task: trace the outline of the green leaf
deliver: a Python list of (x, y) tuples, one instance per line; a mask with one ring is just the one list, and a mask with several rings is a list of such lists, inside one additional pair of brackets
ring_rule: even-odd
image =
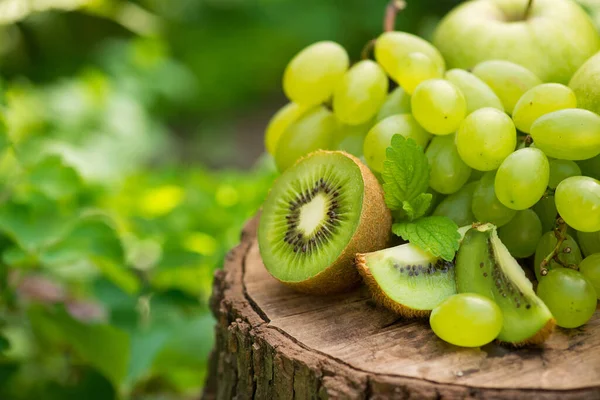
[(0, 334), (0, 354), (4, 353), (4, 352), (10, 348), (10, 343), (9, 341), (4, 335)]
[(61, 157), (57, 156), (50, 156), (34, 166), (29, 175), (30, 183), (47, 196), (53, 199), (62, 199), (74, 195), (82, 184), (81, 180), (77, 172), (72, 168), (65, 165)]
[(429, 252), (437, 257), (441, 257), (447, 261), (451, 261), (459, 247), (460, 234), (458, 232), (458, 227), (453, 221), (446, 217), (438, 216), (433, 216), (419, 219), (413, 222), (395, 223), (392, 228), (393, 233), (399, 236), (422, 249)]
[(181, 391), (197, 390), (199, 383), (198, 374), (203, 371), (206, 366), (206, 361), (214, 344), (214, 338), (213, 331), (204, 327), (214, 325), (214, 320), (211, 315), (207, 313), (173, 326), (168, 341), (154, 360), (152, 369), (153, 373), (166, 379)]
[(131, 362), (128, 373), (127, 380), (128, 384), (133, 384), (141, 378), (149, 374), (151, 368), (155, 358), (163, 348), (169, 339), (172, 333), (167, 325), (161, 329), (155, 329), (142, 332), (137, 332), (132, 335), (132, 351)]
[(0, 113), (0, 153), (4, 152), (11, 144), (10, 139), (8, 135), (8, 130), (4, 113)]
[(410, 221), (412, 221), (425, 215), (431, 204), (433, 197), (432, 193), (423, 193), (409, 201), (404, 201), (402, 207), (406, 213)]
[(386, 159), (382, 175), (384, 182), (383, 186), (385, 194), (385, 200), (388, 207), (392, 210), (402, 209), (404, 201), (410, 202), (427, 190), (429, 182), (429, 164), (422, 148), (415, 143), (413, 139), (406, 139), (401, 135), (397, 134), (392, 137), (391, 146), (387, 148), (386, 155)]
[(97, 257), (111, 260), (118, 263), (124, 263), (124, 251), (120, 240), (115, 230), (111, 225), (109, 220), (101, 216), (88, 216), (81, 219), (75, 224), (68, 234), (57, 243), (46, 250), (41, 257), (42, 262), (50, 264), (67, 263), (75, 261), (82, 258), (90, 258)]
[(76, 366), (70, 371), (73, 377), (72, 379), (46, 382), (41, 388), (44, 400), (113, 400), (117, 399), (117, 394), (114, 386), (105, 376), (95, 369), (85, 366)]
[(59, 343), (72, 349), (77, 356), (103, 374), (117, 388), (126, 376), (130, 357), (130, 339), (128, 334), (112, 326), (103, 324), (87, 324), (75, 320), (62, 309), (53, 311), (33, 306), (29, 311), (29, 316), (34, 333), (52, 343)]
[(125, 263), (124, 249), (117, 233), (111, 225), (110, 221), (101, 216), (88, 216), (79, 220), (68, 234), (56, 244), (45, 250), (39, 258), (43, 265), (50, 267), (58, 267), (85, 261), (91, 263), (110, 280), (126, 292), (132, 294), (139, 290), (140, 284), (134, 273), (126, 268)]
[(63, 210), (59, 209), (57, 203), (41, 195), (32, 195), (27, 202), (9, 202), (3, 205), (0, 209), (0, 230), (8, 235), (12, 238), (23, 248), (29, 252), (34, 252), (59, 240), (69, 228), (74, 219), (73, 210)]

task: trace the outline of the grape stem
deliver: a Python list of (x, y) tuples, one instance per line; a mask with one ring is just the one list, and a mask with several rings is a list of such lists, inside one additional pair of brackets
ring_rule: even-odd
[(555, 190), (548, 188), (547, 188), (541, 199), (545, 199), (551, 196), (554, 196), (555, 194)]
[(560, 260), (558, 256), (562, 245), (567, 237), (567, 226), (564, 220), (559, 216), (557, 219), (557, 226), (554, 230), (555, 237), (557, 238), (557, 242), (552, 252), (548, 256), (544, 258), (540, 265), (540, 274), (545, 277), (548, 273), (548, 269), (547, 267), (552, 260), (553, 260), (564, 267), (568, 267)]
[(529, 0), (524, 13), (523, 20), (527, 20), (528, 19), (532, 8), (533, 2), (533, 0)]
[(361, 52), (361, 58), (362, 60), (366, 60), (370, 58), (370, 55), (375, 45), (376, 41), (376, 39), (372, 39), (366, 43), (363, 48)]
[(384, 31), (389, 32), (394, 31), (395, 28), (396, 18), (400, 11), (402, 11), (406, 6), (406, 2), (403, 0), (391, 0), (388, 5), (386, 9), (384, 20)]

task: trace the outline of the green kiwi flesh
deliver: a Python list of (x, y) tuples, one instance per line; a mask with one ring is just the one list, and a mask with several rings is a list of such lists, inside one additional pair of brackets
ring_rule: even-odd
[(382, 189), (376, 179), (358, 159), (346, 153), (338, 151), (319, 151), (309, 155), (284, 172), (274, 184), (263, 206), (258, 233), (259, 248), (265, 267), (272, 276), (300, 291), (319, 294), (337, 293), (346, 290), (360, 282), (360, 278), (352, 262), (355, 254), (362, 251), (372, 251), (385, 247), (389, 238), (391, 226), (391, 216), (385, 205)]
[(366, 254), (358, 254), (356, 264), (364, 280), (378, 303), (405, 317), (423, 317), (429, 315), (432, 309), (439, 305), (442, 301), (456, 293), (456, 288), (453, 262), (449, 262), (428, 253), (411, 244), (407, 243), (402, 245)]
[(523, 270), (498, 237), (495, 226), (490, 224), (484, 224), (468, 230), (461, 245), (456, 258), (456, 276), (458, 293), (476, 293), (487, 297), (495, 301), (502, 310), (504, 321), (502, 330), (497, 339), (518, 346), (533, 344), (540, 344), (548, 338), (554, 329), (555, 322), (551, 313), (541, 299), (536, 296), (532, 284), (526, 276)]

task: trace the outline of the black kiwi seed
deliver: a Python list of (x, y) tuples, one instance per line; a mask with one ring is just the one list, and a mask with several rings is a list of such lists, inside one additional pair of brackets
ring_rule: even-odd
[[(323, 178), (319, 178), (313, 186), (308, 188), (302, 192), (294, 199), (289, 202), (289, 209), (291, 213), (285, 216), (287, 225), (287, 229), (284, 238), (284, 242), (290, 245), (294, 252), (310, 253), (317, 248), (336, 233), (336, 229), (342, 220), (340, 216), (340, 205), (338, 200), (342, 187), (340, 186), (334, 190), (332, 185)], [(329, 196), (329, 205), (327, 209), (327, 217), (311, 236), (306, 236), (301, 232), (297, 231), (300, 218), (300, 208), (304, 205), (310, 203), (319, 193), (323, 193)]]

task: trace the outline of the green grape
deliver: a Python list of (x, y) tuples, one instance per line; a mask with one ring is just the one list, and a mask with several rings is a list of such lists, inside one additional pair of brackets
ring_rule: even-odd
[[(485, 171), (481, 171), (476, 169), (472, 169), (472, 171), (471, 175), (469, 179), (469, 182), (473, 182), (481, 180), (481, 179), (486, 172)], [(456, 138), (455, 141), (456, 143)]]
[(442, 77), (442, 74), (433, 59), (429, 57), (425, 54), (420, 52), (413, 52), (401, 59), (397, 67), (397, 71), (395, 75), (398, 79), (398, 83), (408, 94), (412, 94), (417, 86), (422, 82), (429, 79), (438, 78)]
[(561, 160), (555, 159), (550, 162), (550, 176), (548, 186), (552, 189), (556, 189), (559, 183), (565, 179), (574, 176), (581, 176), (581, 170), (579, 166), (574, 161), (568, 160)]
[(434, 216), (446, 216), (452, 220), (460, 227), (472, 224), (477, 221), (472, 212), (472, 204), (474, 192), (479, 182), (472, 182), (467, 184), (457, 192), (442, 200), (435, 209), (433, 213)]
[(574, 108), (578, 105), (574, 92), (568, 87), (564, 85), (556, 83), (546, 83), (534, 87), (524, 93), (515, 105), (512, 115), (515, 126), (522, 132), (529, 133), (531, 129), (532, 124), (540, 117), (551, 112), (563, 109)]
[(425, 148), (432, 136), (422, 128), (410, 114), (392, 115), (391, 116), (377, 123), (368, 133), (365, 139), (364, 146), (364, 155), (368, 166), (377, 173), (383, 173), (383, 164), (386, 158), (386, 150), (391, 144), (391, 139), (393, 135), (400, 134), (406, 138), (412, 139), (420, 146)]
[(456, 192), (465, 185), (469, 178), (471, 173), (471, 168), (462, 161), (457, 151), (454, 141), (454, 135), (449, 135), (445, 136), (434, 136), (425, 153), (428, 159), (430, 167), (430, 179), (429, 184), (431, 188), (442, 194), (451, 194)]
[(430, 79), (419, 84), (415, 90), (411, 98), (411, 106), (413, 115), (420, 125), (429, 132), (439, 135), (445, 135), (450, 134), (456, 131), (465, 117), (466, 113), (466, 102), (464, 96), (454, 84), (442, 79)]
[(543, 229), (544, 233), (553, 229), (556, 223), (556, 219), (558, 214), (556, 207), (555, 200), (554, 196), (546, 196), (541, 199), (534, 205), (532, 209), (538, 216), (542, 224)]
[(577, 162), (581, 169), (582, 175), (594, 178), (600, 180), (600, 155), (586, 160), (582, 160)]
[(275, 162), (280, 172), (282, 172), (294, 164), (296, 160), (318, 149), (330, 149), (332, 145), (334, 136), (338, 127), (338, 123), (334, 115), (323, 106), (318, 106), (308, 112), (294, 123), (284, 132), (279, 141), (275, 155)]
[(376, 123), (390, 116), (398, 114), (402, 114), (411, 113), (410, 96), (400, 87), (396, 87), (387, 97), (380, 109), (375, 119)]
[(309, 106), (323, 103), (329, 99), (338, 83), (343, 79), (345, 73), (349, 66), (349, 58), (345, 49), (338, 44), (330, 41), (323, 41), (312, 44), (301, 51), (290, 61), (285, 70), (283, 80), (283, 88), (286, 95), (290, 100), (298, 104)]
[(583, 276), (585, 276), (592, 284), (596, 292), (597, 299), (600, 299), (600, 253), (596, 253), (589, 256), (584, 259), (579, 265), (579, 270)]
[(482, 171), (489, 171), (497, 169), (505, 159), (514, 151), (517, 144), (517, 136), (515, 127), (511, 119), (505, 113), (493, 108), (482, 108), (470, 114), (461, 125), (456, 135), (456, 144), (459, 153), (464, 162), (472, 168)]
[(277, 144), (281, 136), (289, 126), (299, 118), (307, 111), (307, 107), (293, 103), (289, 103), (278, 110), (270, 120), (265, 132), (265, 145), (266, 149), (271, 155), (275, 155)]
[(547, 158), (543, 152), (538, 149), (532, 148), (523, 148), (509, 155), (502, 163), (497, 171), (495, 181), (495, 188), (496, 194), (501, 203), (512, 209), (519, 210), (523, 210), (531, 207), (537, 203), (543, 196), (548, 185), (549, 177), (549, 163)]
[(542, 224), (536, 213), (529, 209), (518, 211), (515, 217), (509, 223), (498, 229), (498, 234), (501, 241), (506, 246), (513, 257), (518, 258), (525, 258), (534, 254), (543, 232), (542, 228)]
[(597, 295), (591, 282), (579, 272), (568, 268), (558, 268), (549, 272), (547, 276), (543, 277), (540, 281), (537, 288), (537, 294), (546, 305), (556, 320), (557, 325), (564, 328), (575, 328), (583, 325), (589, 321), (596, 309), (597, 299)]
[(503, 327), (503, 313), (495, 302), (481, 295), (472, 293), (460, 293), (446, 299), (433, 310), (430, 316), (430, 324), (433, 331), (440, 339), (457, 346), (468, 347), (479, 347), (489, 343), (497, 337)]
[(585, 256), (588, 256), (596, 253), (600, 253), (600, 231), (594, 232), (581, 232), (577, 231), (577, 237), (582, 251)]
[(587, 177), (576, 176), (565, 179), (557, 187), (555, 193), (555, 199), (558, 212), (568, 225), (579, 231), (586, 232), (591, 232), (600, 231), (600, 181)]
[(342, 80), (336, 88), (334, 92), (333, 101), (333, 110), (338, 119), (345, 124), (356, 125), (364, 123), (374, 117), (385, 100), (388, 90), (388, 79), (381, 67), (376, 63), (370, 60), (364, 60), (359, 62), (349, 69)]
[(533, 123), (530, 133), (537, 148), (541, 149), (547, 156), (559, 159), (572, 160), (585, 160), (600, 155), (600, 116), (590, 111), (581, 109), (562, 109), (542, 116)]
[(504, 110), (511, 115), (516, 104), (523, 94), (534, 87), (543, 83), (533, 72), (522, 66), (508, 61), (500, 60), (488, 60), (480, 63), (475, 66), (472, 72), (492, 88), (502, 102)]
[[(541, 262), (552, 253), (558, 242), (555, 233), (552, 231), (544, 234), (537, 245), (534, 261), (534, 271), (538, 280), (540, 280), (542, 276), (540, 272)], [(558, 250), (557, 256), (561, 263), (566, 266), (577, 266), (582, 260), (582, 256), (581, 251), (577, 243), (571, 235), (567, 234), (565, 239)], [(557, 268), (561, 268), (563, 266), (552, 259), (546, 267), (549, 271)]]
[(488, 222), (500, 227), (510, 222), (515, 216), (517, 212), (503, 205), (497, 198), (494, 187), (495, 177), (495, 171), (491, 171), (486, 173), (478, 183), (473, 195), (472, 210), (474, 215), (479, 222)]
[(446, 72), (445, 77), (446, 79), (456, 85), (462, 91), (467, 103), (467, 115), (478, 109), (488, 107), (496, 108), (501, 111), (505, 111), (500, 99), (488, 85), (476, 76), (466, 70), (458, 69), (452, 69)]
[(373, 120), (371, 120), (366, 123), (359, 125), (347, 125), (339, 123), (334, 136), (332, 148), (334, 150), (339, 150), (347, 152), (358, 157), (363, 157), (363, 146), (366, 135), (373, 125)]
[(401, 60), (405, 58), (408, 54), (415, 52), (419, 52), (424, 54), (431, 58), (437, 66), (441, 75), (445, 70), (445, 61), (437, 49), (432, 44), (417, 36), (403, 32), (394, 31), (384, 33), (377, 38), (374, 51), (376, 60), (383, 68), (388, 75), (397, 82), (400, 80), (396, 74)]

